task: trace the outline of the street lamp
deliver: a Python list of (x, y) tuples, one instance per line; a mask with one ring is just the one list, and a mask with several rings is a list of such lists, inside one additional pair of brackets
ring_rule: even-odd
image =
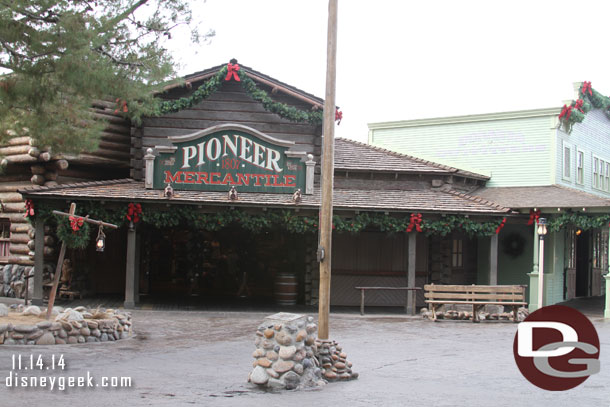
[(547, 222), (546, 218), (539, 218), (538, 221), (537, 231), (539, 238), (539, 270), (538, 293), (538, 309), (543, 308), (544, 268), (544, 239), (547, 232)]

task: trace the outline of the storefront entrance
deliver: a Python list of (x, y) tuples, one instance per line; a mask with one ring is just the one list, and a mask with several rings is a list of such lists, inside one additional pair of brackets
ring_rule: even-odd
[(238, 299), (242, 301), (247, 300), (259, 303), (273, 303), (278, 297), (278, 280), (286, 276), (290, 276), (282, 287), (295, 302), (302, 303), (304, 295), (303, 285), (305, 257), (306, 248), (303, 239), (280, 230), (271, 230), (254, 233), (235, 226), (212, 232), (179, 228), (171, 228), (160, 230), (150, 227), (142, 233), (140, 280), (140, 296), (166, 300), (170, 299), (209, 302), (217, 301), (224, 302)]

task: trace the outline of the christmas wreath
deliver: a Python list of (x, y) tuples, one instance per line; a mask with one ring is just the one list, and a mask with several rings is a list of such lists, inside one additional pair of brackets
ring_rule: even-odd
[(504, 253), (514, 258), (518, 257), (523, 253), (525, 245), (525, 239), (518, 233), (511, 233), (505, 237), (502, 242), (503, 249)]
[(80, 223), (78, 219), (69, 219), (63, 218), (59, 220), (56, 232), (57, 237), (64, 243), (65, 243), (67, 248), (76, 249), (82, 249), (86, 248), (89, 242), (89, 238), (90, 228), (87, 222)]

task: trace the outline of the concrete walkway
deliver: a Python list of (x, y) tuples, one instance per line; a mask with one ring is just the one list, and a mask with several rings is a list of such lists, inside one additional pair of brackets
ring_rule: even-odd
[[(600, 406), (609, 404), (607, 385), (610, 381), (610, 322), (592, 317), (601, 341), (601, 371), (573, 390), (559, 393), (544, 391), (533, 386), (522, 377), (515, 364), (512, 349), (516, 327), (513, 323), (489, 321), (478, 324), (462, 321), (442, 321), (437, 323), (393, 314), (383, 315), (331, 314), (331, 337), (340, 342), (360, 376), (357, 381), (330, 384), (320, 390), (273, 393), (260, 390), (245, 382), (251, 366), (255, 328), (268, 313), (248, 312), (155, 311), (135, 310), (132, 315), (137, 336), (132, 339), (109, 343), (49, 346), (0, 346), (0, 405), (7, 406), (89, 405), (94, 406), (140, 406), (149, 405), (172, 406), (303, 406), (307, 405), (392, 406), (576, 406)], [(5, 379), (11, 372), (21, 375), (86, 376), (88, 372), (97, 381), (103, 376), (127, 376), (132, 378), (133, 387), (118, 389), (99, 388), (52, 391), (39, 388), (6, 388)], [(62, 354), (66, 362), (66, 371), (51, 370), (35, 373), (11, 369), (12, 356), (20, 354), (24, 357), (43, 355), (45, 359)]]

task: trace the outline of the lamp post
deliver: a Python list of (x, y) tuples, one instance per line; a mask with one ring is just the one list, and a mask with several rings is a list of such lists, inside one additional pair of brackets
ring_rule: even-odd
[(538, 222), (537, 231), (539, 238), (539, 263), (538, 296), (538, 309), (543, 308), (544, 279), (544, 240), (547, 233), (547, 222), (546, 218), (539, 218)]

